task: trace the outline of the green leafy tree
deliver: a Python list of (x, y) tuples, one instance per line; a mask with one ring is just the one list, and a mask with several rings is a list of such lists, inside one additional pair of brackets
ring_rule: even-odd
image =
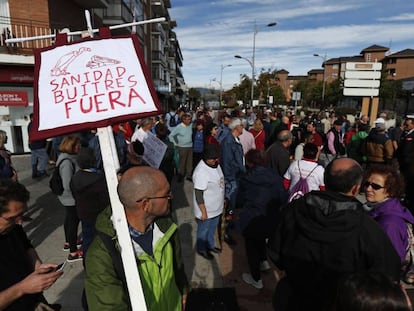
[(396, 80), (390, 80), (386, 79), (384, 75), (383, 76), (380, 83), (379, 96), (382, 102), (384, 107), (389, 107), (390, 109), (394, 108), (396, 103), (398, 99), (406, 96), (406, 92), (403, 90), (402, 85), (402, 81)]
[(201, 100), (201, 92), (194, 88), (190, 88), (188, 92), (188, 96), (190, 101), (194, 106), (198, 106), (200, 104)]
[(321, 96), (321, 90), (319, 93), (318, 83), (316, 80), (302, 79), (294, 86), (293, 91), (296, 92), (300, 92), (301, 94), (301, 103), (303, 107), (313, 107), (317, 101)]
[(241, 74), (240, 84), (233, 86), (233, 88), (227, 92), (225, 93), (232, 94), (235, 98), (235, 100), (241, 100), (246, 103), (250, 102), (251, 91), (251, 80), (247, 75), (243, 74), (242, 76)]
[(320, 108), (325, 108), (331, 105), (335, 106), (344, 99), (343, 90), (343, 81), (342, 79), (338, 79), (326, 84), (325, 99), (324, 105)]
[(268, 102), (268, 96), (273, 96), (273, 104), (280, 104), (285, 103), (286, 99), (282, 88), (276, 84), (277, 74), (277, 70), (270, 71), (270, 69), (267, 71), (262, 71), (258, 77), (257, 81), (257, 85), (255, 89), (255, 98), (260, 98), (262, 102)]

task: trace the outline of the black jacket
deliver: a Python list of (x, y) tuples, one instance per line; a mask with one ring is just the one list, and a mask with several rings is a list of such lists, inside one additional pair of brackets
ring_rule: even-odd
[(329, 298), (335, 297), (338, 280), (344, 276), (359, 271), (381, 271), (395, 280), (399, 280), (400, 264), (400, 259), (387, 236), (377, 223), (364, 212), (361, 203), (355, 198), (332, 192), (312, 191), (301, 198), (292, 202), (283, 211), (276, 233), (269, 243), (269, 256), (281, 270), (285, 270), (288, 282), (292, 288), (294, 297), (291, 302), (289, 310), (323, 310), (330, 302)]
[(95, 223), (98, 214), (110, 204), (109, 195), (106, 182), (105, 175), (101, 173), (78, 170), (73, 176), (70, 184), (71, 190), (76, 202), (76, 207), (79, 219), (91, 223)]
[(414, 160), (413, 162), (414, 156), (414, 131), (408, 134), (404, 133), (401, 137), (401, 138), (398, 149), (397, 150), (397, 155), (400, 166), (403, 172), (404, 170), (406, 174), (414, 175)]
[(256, 217), (261, 216), (267, 216), (265, 225), (270, 228), (275, 225), (274, 221), (278, 214), (279, 208), (287, 202), (288, 195), (283, 185), (282, 179), (273, 169), (260, 166), (258, 166), (251, 169), (249, 169), (247, 173), (243, 175), (239, 182), (239, 187), (237, 193), (237, 206), (242, 208), (240, 215), (238, 224), (242, 230)]

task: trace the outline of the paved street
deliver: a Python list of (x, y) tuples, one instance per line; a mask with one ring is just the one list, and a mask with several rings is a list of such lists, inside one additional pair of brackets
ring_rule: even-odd
[[(262, 275), (264, 289), (259, 291), (244, 283), (241, 278), (241, 273), (247, 272), (247, 261), (241, 236), (237, 233), (233, 233), (238, 243), (234, 246), (223, 245), (223, 252), (213, 260), (209, 261), (197, 255), (195, 249), (196, 226), (192, 210), (192, 183), (186, 181), (180, 184), (173, 184), (174, 199), (173, 204), (173, 214), (179, 227), (182, 244), (182, 249), (187, 275), (193, 288), (212, 288), (235, 287), (239, 306), (242, 311), (252, 310), (271, 311), (271, 302), (272, 292), (280, 276), (275, 268)], [(25, 225), (25, 229), (44, 262), (60, 263), (66, 260), (68, 253), (62, 250), (64, 239), (63, 227), (64, 211), (57, 199), (49, 190), (47, 177), (37, 182), (31, 179), (30, 155), (13, 155), (12, 160), (19, 174), (19, 180), (27, 187), (31, 194), (29, 205), (29, 215), (34, 219)], [(61, 303), (64, 310), (82, 310), (80, 302), (84, 276), (82, 262), (67, 263), (63, 276), (44, 294), (50, 303)], [(409, 289), (409, 296), (414, 295), (413, 290)], [(363, 200), (362, 195), (358, 198)]]
[[(20, 182), (26, 186), (32, 195), (29, 204), (29, 215), (34, 219), (25, 225), (25, 229), (44, 262), (60, 263), (66, 260), (68, 253), (62, 250), (64, 239), (63, 225), (64, 215), (64, 210), (54, 195), (49, 191), (48, 182), (49, 178), (45, 178), (39, 181), (33, 180), (31, 174), (30, 155), (14, 155), (11, 160), (18, 171)], [(191, 206), (192, 198), (192, 184), (187, 181), (181, 184), (173, 185), (174, 199), (173, 205), (174, 215), (179, 226), (185, 264), (187, 275), (193, 287), (222, 287), (223, 283), (220, 271), (218, 258), (212, 261), (208, 261), (197, 255), (194, 250), (196, 227)], [(82, 261), (67, 264), (64, 270), (64, 275), (44, 294), (49, 302), (63, 304), (63, 310), (81, 310), (80, 299), (84, 279)], [(48, 171), (51, 172), (51, 166)]]

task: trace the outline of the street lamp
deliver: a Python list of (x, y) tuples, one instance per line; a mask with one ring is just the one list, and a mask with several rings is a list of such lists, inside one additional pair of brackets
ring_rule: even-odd
[(228, 67), (230, 67), (233, 65), (229, 64), (227, 65), (221, 65), (220, 83), (220, 93), (219, 98), (220, 102), (220, 106), (221, 108), (222, 100), (222, 93), (223, 89), (222, 84), (222, 80), (223, 70)]
[(319, 54), (313, 54), (313, 56), (322, 58), (323, 60), (323, 80), (322, 97), (322, 103), (324, 104), (325, 93), (326, 77), (326, 63), (327, 55), (326, 52), (323, 56)]
[[(254, 22), (253, 42), (252, 59), (250, 60), (239, 55), (236, 55), (233, 57), (246, 60), (250, 65), (252, 69), (252, 74), (251, 93), (251, 105), (253, 105), (254, 91), (255, 71), (255, 58), (256, 40), (256, 36), (259, 31), (262, 28), (257, 25), (256, 20)], [(275, 26), (278, 24), (276, 22), (272, 22), (264, 26), (266, 27), (270, 27)]]

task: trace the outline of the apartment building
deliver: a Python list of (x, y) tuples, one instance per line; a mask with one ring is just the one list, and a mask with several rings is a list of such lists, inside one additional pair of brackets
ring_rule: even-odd
[(401, 80), (405, 89), (414, 91), (414, 49), (405, 49), (401, 51), (393, 53), (389, 53), (389, 48), (377, 45), (371, 45), (361, 51), (359, 55), (333, 58), (326, 59), (322, 64), (323, 69), (313, 69), (308, 71), (307, 75), (299, 76), (291, 76), (288, 71), (284, 69), (277, 71), (277, 78), (274, 82), (283, 89), (287, 101), (291, 101), (291, 96), (292, 90), (299, 80), (310, 79), (319, 81), (323, 81), (324, 77), (327, 84), (328, 84), (340, 78), (344, 79), (345, 75), (345, 67), (347, 62), (381, 62), (383, 65), (383, 69), (386, 79), (393, 80)]
[[(389, 48), (377, 45), (373, 45), (362, 50), (359, 55), (334, 58), (327, 59), (325, 63), (321, 66), (325, 68), (326, 83), (329, 83), (339, 78), (344, 78), (345, 74), (345, 64), (348, 62), (381, 62), (387, 79), (392, 80), (399, 80), (414, 79), (414, 49), (407, 49), (390, 54), (389, 52)], [(316, 80), (321, 81), (324, 77), (319, 75)]]
[(5, 130), (10, 138), (6, 148), (15, 153), (29, 152), (28, 144), (27, 125), (29, 121), (29, 115), (33, 110), (33, 98), (34, 64), (33, 49), (51, 46), (53, 42), (53, 38), (18, 43), (6, 44), (5, 40), (11, 38), (31, 37), (57, 33), (63, 31), (71, 31), (86, 30), (85, 10), (89, 11), (91, 15), (92, 26), (96, 28), (127, 23), (161, 17), (165, 17), (167, 21), (160, 23), (155, 23), (112, 30), (112, 35), (120, 35), (132, 33), (136, 35), (143, 53), (145, 62), (151, 75), (154, 86), (163, 109), (167, 111), (167, 102), (170, 97), (174, 97), (180, 102), (185, 102), (185, 82), (182, 73), (183, 58), (178, 39), (173, 29), (177, 23), (170, 18), (168, 10), (172, 7), (170, 0), (40, 0), (33, 1), (26, 0), (0, 0), (0, 129)]

